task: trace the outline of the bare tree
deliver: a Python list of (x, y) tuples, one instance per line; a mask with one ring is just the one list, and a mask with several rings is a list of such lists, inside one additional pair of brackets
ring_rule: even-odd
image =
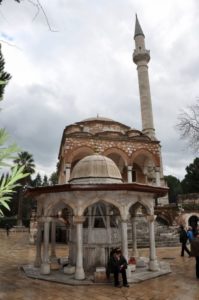
[[(43, 14), (44, 18), (49, 30), (53, 32), (58, 32), (55, 30), (53, 30), (50, 23), (47, 15), (43, 6), (40, 1), (41, 0), (25, 0), (35, 7), (36, 11), (35, 16), (33, 18), (33, 22), (36, 19), (40, 12)], [(13, 1), (20, 3), (23, 1), (21, 0), (13, 0)], [(4, 0), (0, 0), (0, 5), (6, 1)]]
[(188, 144), (195, 152), (199, 152), (199, 99), (198, 99), (195, 104), (193, 104), (189, 106), (179, 114), (178, 118), (177, 129), (179, 130), (181, 137), (187, 140)]
[[(6, 1), (4, 0), (0, 0), (0, 4), (2, 4), (2, 2)], [(20, 3), (20, 0), (13, 0), (15, 1), (19, 3)]]

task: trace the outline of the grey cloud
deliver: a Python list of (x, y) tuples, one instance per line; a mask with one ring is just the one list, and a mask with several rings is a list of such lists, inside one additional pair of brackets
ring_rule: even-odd
[[(48, 165), (50, 161), (55, 160), (57, 156), (62, 133), (65, 126), (69, 123), (74, 122), (73, 115), (78, 116), (79, 112), (75, 105), (75, 98), (71, 95), (65, 95), (63, 102), (57, 101), (56, 103), (57, 95), (56, 91), (49, 87), (47, 88), (40, 86), (34, 85), (29, 87), (24, 91), (16, 88), (17, 92), (17, 96), (13, 97), (15, 99), (9, 105), (9, 109), (3, 108), (1, 115), (0, 127), (5, 127), (12, 137), (19, 145), (21, 147), (27, 150), (33, 154), (35, 159), (39, 164)], [(53, 106), (50, 106), (51, 101), (53, 101)], [(10, 90), (10, 98), (13, 94)]]
[[(6, 91), (6, 96), (1, 114), (0, 126), (5, 126), (16, 141), (34, 155), (36, 162), (40, 167), (44, 169), (55, 164), (63, 129), (66, 125), (83, 119), (98, 114), (112, 118), (135, 128), (141, 129), (141, 121), (138, 85), (136, 67), (132, 62), (132, 52), (134, 48), (133, 36), (134, 32), (134, 15), (137, 11), (146, 37), (146, 47), (151, 50), (151, 59), (149, 70), (155, 124), (157, 135), (163, 145), (163, 159), (165, 163), (165, 168), (183, 176), (184, 164), (192, 160), (193, 154), (183, 150), (184, 142), (179, 140), (178, 133), (175, 128), (178, 112), (192, 100), (197, 94), (197, 81), (198, 35), (196, 23), (198, 11), (187, 2), (183, 6), (179, 3), (170, 0), (160, 3), (154, 0), (150, 1), (134, 1), (110, 0), (97, 1), (67, 0), (52, 1), (42, 0), (43, 4), (53, 28), (58, 29), (57, 33), (50, 32), (41, 13), (33, 23), (34, 9), (24, 1), (20, 6), (9, 0), (2, 8), (8, 22), (2, 20), (1, 29), (5, 34), (13, 38), (15, 43), (22, 49), (21, 57), (16, 55), (18, 50), (6, 48), (5, 56), (7, 60), (12, 56), (27, 61), (30, 69), (23, 70), (24, 76), (24, 82), (20, 83), (17, 79), (21, 71), (15, 67), (14, 62), (11, 67), (13, 78)], [(187, 28), (181, 27), (182, 23), (175, 21), (179, 19), (185, 22), (190, 21)], [(31, 82), (25, 82), (28, 75)], [(173, 7), (172, 14), (169, 7)], [(24, 65), (22, 60), (21, 69)], [(192, 33), (188, 35), (190, 29)]]

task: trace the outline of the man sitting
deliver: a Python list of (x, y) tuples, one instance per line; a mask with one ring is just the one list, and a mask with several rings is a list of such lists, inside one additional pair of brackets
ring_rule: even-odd
[(124, 287), (129, 287), (127, 280), (126, 273), (127, 266), (127, 262), (120, 249), (116, 248), (115, 251), (112, 252), (110, 256), (109, 265), (111, 273), (115, 274), (114, 275), (114, 281), (115, 287), (121, 287), (120, 283), (119, 282), (119, 273), (121, 273), (122, 274), (123, 284)]

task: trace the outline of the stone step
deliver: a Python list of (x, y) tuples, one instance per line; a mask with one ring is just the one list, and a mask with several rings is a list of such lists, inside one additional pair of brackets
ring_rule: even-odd
[[(164, 225), (161, 225), (156, 222), (155, 223), (155, 238), (156, 246), (159, 247), (164, 247), (179, 246), (179, 234), (177, 233), (177, 229), (173, 227)], [(149, 231), (148, 224), (145, 219), (141, 218), (140, 218), (136, 225), (137, 240), (137, 244), (139, 248), (144, 247), (142, 248), (149, 247)], [(129, 244), (133, 243), (132, 242), (132, 230), (131, 226), (128, 226), (128, 236)]]

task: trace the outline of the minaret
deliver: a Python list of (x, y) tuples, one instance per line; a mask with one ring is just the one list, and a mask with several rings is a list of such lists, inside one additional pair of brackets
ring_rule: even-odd
[(133, 60), (136, 65), (137, 65), (138, 77), (140, 97), (141, 106), (142, 128), (143, 133), (147, 134), (150, 138), (155, 139), (155, 131), (153, 121), (152, 105), (151, 100), (150, 88), (148, 72), (148, 63), (150, 59), (150, 51), (145, 49), (145, 37), (136, 14), (135, 32), (134, 36), (136, 49), (134, 51), (133, 56)]

